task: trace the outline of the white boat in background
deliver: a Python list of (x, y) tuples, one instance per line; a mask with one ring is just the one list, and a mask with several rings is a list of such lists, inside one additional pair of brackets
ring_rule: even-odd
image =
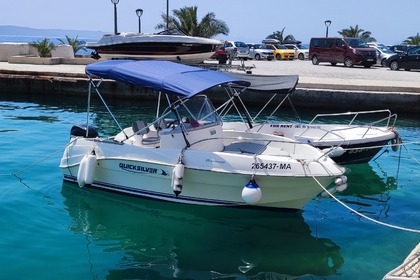
[[(346, 186), (345, 169), (311, 145), (303, 144), (287, 138), (244, 131), (223, 131), (220, 117), (207, 96), (200, 94), (211, 88), (220, 87), (233, 94), (239, 88), (247, 87), (249, 83), (223, 73), (166, 61), (150, 61), (108, 60), (86, 66), (86, 72), (90, 81), (88, 102), (91, 98), (91, 88), (97, 93), (119, 128), (120, 132), (112, 137), (98, 137), (97, 131), (88, 123), (84, 126), (74, 126), (71, 131), (71, 136), (60, 163), (60, 167), (64, 175), (64, 180), (84, 186), (132, 195), (174, 202), (204, 205), (293, 209), (301, 209), (305, 204), (323, 191), (321, 185), (336, 190), (343, 190)], [(133, 126), (123, 128), (109, 109), (98, 89), (102, 81), (95, 78), (110, 79), (152, 89), (168, 103), (166, 109), (161, 111), (159, 101), (157, 108), (157, 118), (148, 124), (142, 120), (133, 120)]]
[(92, 57), (97, 58), (102, 57), (108, 59), (150, 59), (174, 61), (180, 62), (186, 64), (196, 64), (201, 63), (205, 60), (210, 58), (222, 43), (218, 40), (199, 37), (187, 36), (180, 33), (172, 33), (166, 31), (156, 34), (136, 33), (105, 34), (97, 43), (90, 42), (86, 43), (86, 48), (93, 49)]
[[(290, 97), (295, 90), (298, 82), (298, 75), (269, 76), (228, 73), (234, 77), (251, 82), (251, 86), (246, 89), (251, 94), (262, 94), (261, 98), (268, 101), (256, 115), (251, 116), (240, 96), (245, 93), (235, 96), (238, 101), (234, 106), (230, 106), (221, 114), (226, 114), (230, 108), (237, 108), (245, 118), (247, 122), (232, 122), (224, 121), (223, 129), (226, 130), (255, 132), (281, 136), (312, 145), (322, 150), (337, 162), (343, 164), (367, 163), (387, 144), (395, 144), (393, 150), (397, 149), (401, 140), (395, 128), (395, 123), (398, 115), (392, 113), (388, 110), (380, 110), (326, 114), (318, 114), (310, 121), (306, 123), (302, 122), (291, 102)], [(281, 122), (272, 119), (278, 110), (288, 100), (298, 120), (297, 122)], [(262, 112), (271, 108), (267, 118), (259, 119)]]

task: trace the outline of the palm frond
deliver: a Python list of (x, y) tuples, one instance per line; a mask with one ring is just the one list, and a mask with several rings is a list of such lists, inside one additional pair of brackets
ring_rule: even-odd
[(173, 10), (173, 16), (166, 17), (168, 16), (165, 14), (160, 15), (164, 23), (160, 23), (154, 28), (159, 29), (166, 29), (167, 25), (171, 29), (176, 29), (187, 35), (192, 36), (196, 36), (200, 37), (211, 38), (219, 34), (228, 35), (229, 29), (225, 22), (220, 20), (216, 19), (215, 14), (211, 12), (207, 14), (199, 21), (197, 14), (198, 9), (196, 5), (191, 7), (184, 7), (178, 10), (178, 9)]

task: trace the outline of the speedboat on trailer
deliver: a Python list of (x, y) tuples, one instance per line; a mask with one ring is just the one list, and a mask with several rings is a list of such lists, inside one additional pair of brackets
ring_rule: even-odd
[(108, 59), (150, 59), (174, 61), (186, 64), (196, 64), (201, 63), (205, 60), (210, 58), (222, 43), (218, 40), (199, 37), (189, 36), (179, 33), (174, 34), (173, 32), (166, 31), (155, 34), (141, 33), (130, 33), (106, 34), (97, 42), (87, 42), (86, 47), (94, 50), (91, 57), (98, 58), (102, 57)]
[[(368, 163), (384, 146), (391, 144), (394, 151), (398, 149), (398, 145), (401, 140), (395, 128), (397, 116), (388, 110), (380, 110), (324, 114), (318, 114), (310, 121), (306, 123), (302, 122), (291, 101), (290, 96), (295, 92), (298, 81), (298, 75), (267, 76), (261, 75), (248, 75), (233, 73), (228, 73), (234, 77), (251, 82), (251, 86), (246, 88), (252, 95), (261, 94), (266, 103), (256, 115), (251, 116), (241, 97), (243, 94), (237, 95), (237, 104), (228, 108), (224, 113), (232, 108), (240, 109), (248, 122), (230, 122), (224, 121), (223, 130), (248, 131), (282, 136), (296, 140), (302, 143), (308, 143), (322, 150), (338, 163), (343, 164)], [(288, 100), (297, 118), (299, 122), (281, 122), (274, 120), (276, 111)], [(263, 112), (267, 112), (270, 107), (275, 109), (268, 113), (268, 117), (263, 118), (259, 117)], [(270, 105), (276, 102), (278, 104)]]
[[(207, 96), (202, 94), (208, 89), (218, 86), (228, 91), (235, 91), (236, 87), (248, 86), (249, 82), (235, 78), (223, 73), (166, 61), (146, 61), (110, 60), (88, 65), (86, 71), (90, 81), (88, 102), (93, 91), (97, 93), (121, 132), (111, 137), (98, 137), (98, 132), (90, 124), (72, 126), (70, 140), (64, 152), (60, 165), (65, 181), (77, 183), (81, 187), (96, 188), (125, 194), (181, 203), (220, 206), (279, 208), (286, 209), (301, 209), (305, 204), (323, 191), (321, 185), (334, 190), (343, 190), (346, 186), (345, 168), (338, 165), (330, 158), (314, 147), (287, 138), (244, 131), (223, 131), (220, 117)], [(143, 120), (133, 119), (132, 126), (122, 128), (116, 118), (111, 112), (98, 88), (102, 80), (94, 80), (98, 78), (114, 80), (152, 89), (158, 94), (157, 118), (148, 124)], [(159, 109), (163, 99), (169, 104), (164, 111)]]

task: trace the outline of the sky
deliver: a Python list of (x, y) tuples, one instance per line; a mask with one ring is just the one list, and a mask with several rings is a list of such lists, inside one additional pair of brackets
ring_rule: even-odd
[[(358, 26), (365, 31), (370, 31), (372, 36), (380, 43), (390, 45), (399, 43), (411, 36), (415, 36), (420, 30), (420, 0), (408, 0), (401, 2), (389, 0), (298, 0), (261, 0), (255, 1), (231, 0), (120, 0), (117, 6), (117, 24), (119, 32), (138, 32), (139, 21), (135, 11), (138, 7), (144, 10), (141, 20), (142, 32), (147, 33), (159, 32), (155, 28), (157, 24), (162, 23), (161, 15), (166, 14), (167, 2), (169, 2), (169, 11), (185, 7), (197, 6), (199, 19), (209, 12), (213, 12), (216, 18), (225, 22), (231, 31), (227, 36), (219, 35), (214, 38), (224, 40), (237, 40), (249, 43), (258, 43), (269, 35), (284, 28), (284, 35), (292, 35), (303, 43), (308, 43), (311, 37), (325, 36), (326, 32), (325, 20), (330, 20), (331, 24), (328, 29), (329, 36), (340, 36), (337, 32), (347, 28)], [(3, 4), (0, 10), (0, 25), (12, 25), (35, 28), (47, 29), (84, 30), (114, 33), (114, 6), (110, 0), (13, 0)]]

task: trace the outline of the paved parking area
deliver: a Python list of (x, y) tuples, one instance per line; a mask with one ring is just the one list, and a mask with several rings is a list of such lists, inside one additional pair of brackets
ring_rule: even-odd
[[(352, 90), (369, 91), (411, 93), (412, 94), (420, 94), (420, 71), (416, 70), (408, 71), (401, 70), (397, 71), (393, 71), (388, 68), (377, 66), (370, 68), (365, 68), (361, 66), (355, 66), (352, 68), (347, 68), (342, 65), (333, 66), (328, 63), (322, 63), (318, 65), (312, 65), (312, 62), (307, 60), (279, 61), (265, 61), (248, 60), (243, 63), (248, 67), (252, 67), (252, 74), (273, 75), (282, 75), (295, 74), (299, 75), (299, 82), (298, 87), (303, 88), (310, 88), (336, 90)], [(71, 65), (67, 64), (49, 65), (13, 64), (6, 62), (0, 62), (0, 70), (11, 71), (20, 71), (25, 72), (30, 71), (47, 73), (48, 72), (57, 72), (69, 74), (84, 74), (85, 65)], [(234, 61), (232, 65), (237, 66), (241, 65), (241, 61)], [(206, 61), (206, 63), (216, 63), (216, 61)]]
[[(370, 68), (365, 68), (362, 66), (355, 66), (351, 68), (347, 68), (342, 65), (333, 66), (328, 63), (321, 63), (318, 65), (313, 65), (311, 61), (306, 60), (280, 61), (261, 61), (249, 60), (245, 62), (245, 66), (256, 66), (252, 70), (252, 74), (273, 75), (299, 74), (299, 87), (312, 87), (342, 90), (356, 90), (398, 92), (407, 92), (420, 93), (420, 71), (416, 70), (408, 71), (401, 70), (397, 71), (393, 71), (388, 68), (378, 66), (374, 66)], [(240, 62), (234, 60), (233, 65), (240, 65)]]

